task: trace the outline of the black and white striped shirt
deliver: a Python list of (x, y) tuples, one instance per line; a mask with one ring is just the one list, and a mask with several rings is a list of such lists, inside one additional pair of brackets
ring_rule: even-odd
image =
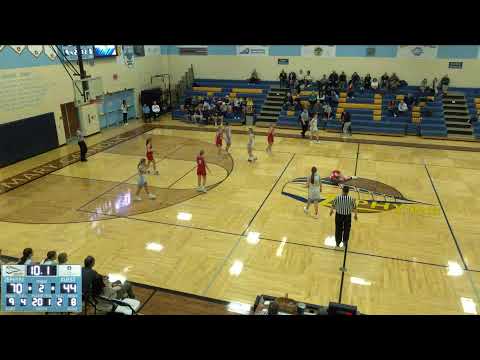
[(356, 208), (356, 202), (351, 196), (342, 194), (338, 196), (334, 199), (332, 203), (332, 207), (336, 210), (336, 213), (343, 215), (350, 215), (352, 211), (352, 210)]

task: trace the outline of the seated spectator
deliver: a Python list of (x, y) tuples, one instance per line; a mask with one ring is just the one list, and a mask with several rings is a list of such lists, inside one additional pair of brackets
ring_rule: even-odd
[(398, 109), (396, 105), (395, 100), (391, 100), (388, 104), (388, 108), (387, 109), (391, 116), (397, 117), (398, 115)]
[(317, 95), (313, 92), (312, 92), (308, 99), (308, 100), (310, 104), (312, 108), (313, 106), (317, 101)]
[(317, 100), (313, 105), (312, 108), (312, 112), (315, 113), (322, 114), (323, 112), (323, 108), (320, 102), (320, 101)]
[(307, 70), (307, 74), (305, 75), (304, 80), (306, 86), (310, 85), (313, 81), (313, 77), (311, 75), (310, 70)]
[(146, 122), (150, 119), (150, 115), (151, 111), (149, 106), (146, 104), (144, 104), (142, 108), (143, 114), (143, 118)]
[(100, 276), (96, 278), (97, 283), (96, 286), (100, 287), (94, 292), (98, 293), (102, 296), (111, 299), (116, 299), (121, 300), (126, 298), (130, 298), (134, 299), (135, 297), (130, 283), (126, 281), (122, 283), (120, 280), (113, 282), (110, 281), (108, 276)]
[(359, 84), (360, 80), (360, 76), (356, 73), (358, 72), (354, 72), (352, 75), (351, 80), (354, 88), (357, 88)]
[[(129, 293), (125, 294), (126, 290), (123, 290), (122, 283), (118, 281), (111, 283), (107, 276), (96, 275), (94, 279), (92, 289), (92, 298), (95, 299), (96, 306), (96, 310), (108, 313), (114, 309), (119, 309), (123, 307), (117, 305), (114, 307), (112, 303), (99, 297), (110, 299), (120, 300), (135, 308), (139, 306), (139, 302), (135, 298), (130, 285), (128, 285)], [(125, 313), (130, 313), (131, 309), (125, 306)]]
[(322, 102), (324, 102), (326, 98), (326, 96), (325, 92), (321, 91), (322, 92), (319, 92), (318, 100)]
[(448, 75), (446, 75), (441, 79), (440, 83), (442, 90), (443, 94), (445, 94), (447, 93), (450, 81)]
[(325, 74), (324, 74), (322, 78), (319, 81), (319, 91), (323, 91), (325, 90), (328, 83), (329, 82)]
[(438, 93), (438, 89), (439, 85), (437, 77), (435, 77), (432, 82), (432, 88), (433, 94), (435, 97)]
[(49, 251), (48, 250), (46, 258), (39, 264), (48, 265), (56, 265), (58, 264), (57, 259), (57, 255), (56, 251)]
[(363, 85), (364, 89), (368, 90), (371, 89), (371, 85), (372, 81), (370, 74), (368, 73), (365, 77), (363, 83)]
[(401, 100), (399, 104), (398, 105), (398, 111), (400, 115), (405, 114), (408, 112), (408, 107), (404, 100)]
[(339, 97), (336, 91), (332, 89), (330, 92), (330, 95), (328, 99), (329, 103), (331, 107), (336, 107), (338, 105), (339, 101)]
[(339, 88), (344, 90), (347, 84), (347, 77), (344, 71), (342, 71), (339, 77)]
[(23, 254), (18, 263), (18, 265), (30, 265), (32, 264), (33, 250), (30, 248), (26, 248), (23, 250)]
[(338, 85), (339, 77), (335, 70), (333, 70), (328, 79), (330, 85), (337, 87)]
[(198, 106), (195, 111), (192, 117), (193, 122), (196, 124), (201, 123), (203, 119), (203, 114), (200, 106)]
[(92, 256), (87, 256), (84, 260), (84, 266), (82, 269), (82, 292), (84, 299), (88, 295), (93, 295), (93, 285), (95, 280), (99, 275), (93, 268), (95, 264), (95, 258)]
[(160, 116), (160, 107), (155, 100), (154, 102), (153, 100), (152, 108), (153, 116), (155, 120), (158, 116)]
[(287, 75), (284, 69), (283, 68), (279, 76), (280, 84), (280, 88), (287, 87)]
[(425, 93), (426, 90), (428, 85), (428, 82), (426, 78), (424, 78), (421, 83), (419, 87), (419, 89), (421, 93)]
[(375, 91), (379, 88), (379, 83), (377, 79), (375, 78), (374, 77), (371, 83), (371, 89)]
[(388, 89), (389, 83), (389, 77), (387, 73), (384, 73), (384, 75), (382, 75), (380, 83), (380, 88), (383, 89)]
[(351, 99), (354, 99), (354, 89), (355, 89), (353, 80), (352, 78), (349, 82), (347, 89), (347, 97)]
[(327, 103), (326, 102), (323, 106), (323, 117), (324, 117), (328, 120), (330, 120), (332, 110), (331, 106)]
[(249, 82), (252, 83), (257, 83), (261, 80), (260, 79), (257, 72), (256, 73), (256, 69), (255, 68), (252, 72), (251, 77), (250, 75)]
[(65, 265), (68, 261), (68, 257), (66, 253), (65, 252), (61, 252), (63, 253), (58, 254), (58, 259), (57, 257), (58, 265)]

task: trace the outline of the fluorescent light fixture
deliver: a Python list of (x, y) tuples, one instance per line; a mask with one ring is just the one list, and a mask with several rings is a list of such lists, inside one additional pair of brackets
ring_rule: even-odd
[(123, 284), (126, 280), (127, 279), (125, 275), (124, 274), (116, 273), (111, 273), (109, 274), (108, 275), (109, 281), (112, 282), (119, 281)]
[(159, 252), (163, 250), (164, 246), (158, 243), (150, 242), (151, 243), (147, 243), (145, 249), (153, 251)]
[(461, 297), (461, 301), (463, 309), (465, 313), (477, 315), (476, 305), (473, 300), (474, 299)]
[(254, 245), (258, 244), (260, 240), (260, 233), (256, 232), (249, 232), (247, 236), (247, 242)]
[(246, 315), (250, 313), (251, 309), (251, 305), (243, 303), (237, 302), (230, 302), (227, 306), (227, 310), (230, 312), (242, 314)]
[(462, 268), (457, 262), (449, 261), (448, 262), (448, 271), (447, 275), (450, 276), (459, 276), (463, 275), (464, 272)]
[(371, 282), (366, 280), (362, 278), (354, 277), (350, 277), (350, 280), (352, 284), (355, 284), (365, 286), (370, 286), (371, 284)]
[(235, 260), (233, 264), (230, 268), (229, 271), (230, 275), (235, 276), (239, 276), (243, 269), (243, 262), (238, 260)]
[(325, 239), (324, 244), (327, 246), (335, 247), (336, 243), (335, 238), (334, 236), (327, 236)]
[(192, 218), (192, 214), (190, 213), (183, 212), (179, 212), (177, 215), (177, 219), (179, 220), (186, 221), (190, 221)]
[(281, 257), (283, 252), (283, 250), (287, 240), (287, 237), (284, 237), (283, 236), (282, 241), (277, 249), (276, 254), (277, 257)]

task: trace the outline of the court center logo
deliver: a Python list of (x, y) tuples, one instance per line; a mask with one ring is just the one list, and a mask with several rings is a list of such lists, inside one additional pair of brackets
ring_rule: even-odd
[[(364, 178), (360, 178), (350, 179), (342, 184), (338, 184), (327, 177), (321, 179), (322, 187), (321, 197), (319, 204), (326, 207), (331, 207), (334, 199), (339, 193), (339, 189), (343, 186), (348, 186), (350, 190), (350, 195), (356, 199), (358, 212), (363, 213), (377, 213), (400, 209), (415, 214), (430, 215), (434, 216), (440, 214), (438, 207), (427, 203), (411, 200), (405, 197), (401, 192), (389, 185), (377, 181)], [(287, 182), (282, 189), (282, 194), (295, 200), (306, 203), (308, 198), (308, 181), (307, 177), (300, 177)]]

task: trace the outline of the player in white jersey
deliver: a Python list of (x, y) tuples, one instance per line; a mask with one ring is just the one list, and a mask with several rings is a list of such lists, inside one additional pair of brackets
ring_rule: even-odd
[(256, 159), (258, 158), (253, 155), (253, 151), (255, 140), (255, 136), (252, 128), (249, 128), (248, 131), (248, 141), (247, 146), (248, 156), (248, 161), (251, 162), (258, 160)]

